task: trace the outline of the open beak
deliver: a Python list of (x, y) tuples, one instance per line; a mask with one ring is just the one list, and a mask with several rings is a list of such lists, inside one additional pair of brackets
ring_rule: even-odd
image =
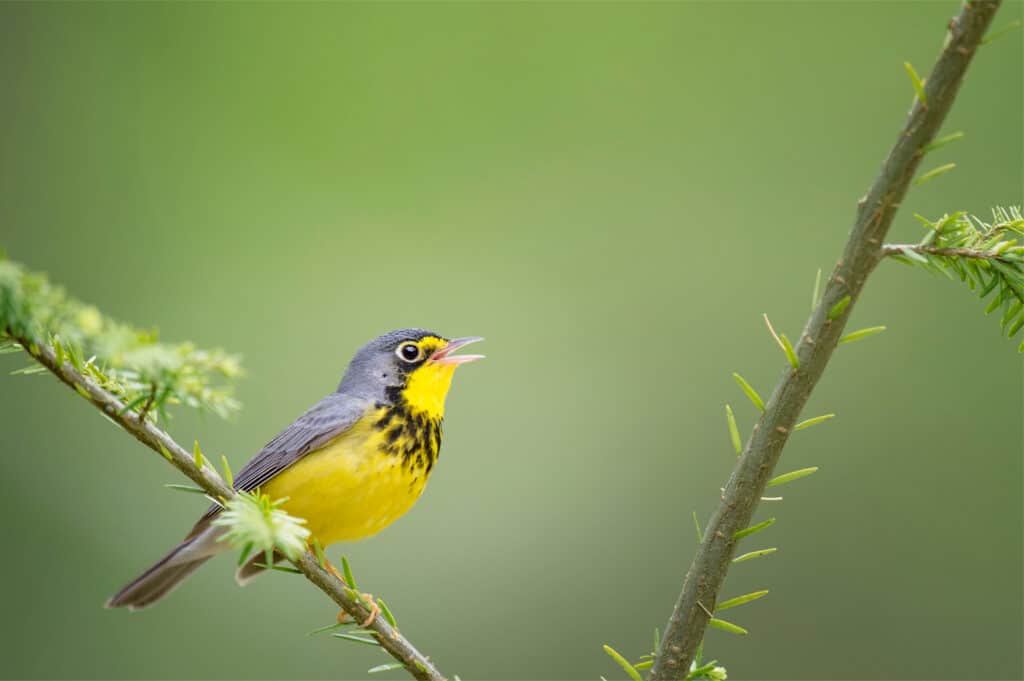
[(449, 340), (446, 345), (438, 350), (429, 357), (430, 361), (441, 364), (456, 365), (483, 359), (484, 355), (475, 354), (459, 355), (454, 355), (450, 354), (469, 344), (484, 340), (482, 337), (466, 337)]

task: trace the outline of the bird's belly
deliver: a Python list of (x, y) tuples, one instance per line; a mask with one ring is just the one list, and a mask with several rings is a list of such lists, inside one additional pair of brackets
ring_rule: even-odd
[(373, 433), (361, 433), (358, 427), (321, 449), (306, 456), (268, 482), (263, 490), (274, 499), (289, 497), (282, 507), (290, 514), (305, 519), (313, 537), (324, 547), (339, 541), (357, 540), (376, 534), (409, 510), (423, 491), (426, 481), (426, 471), (403, 464), (402, 458), (386, 454), (379, 449)]

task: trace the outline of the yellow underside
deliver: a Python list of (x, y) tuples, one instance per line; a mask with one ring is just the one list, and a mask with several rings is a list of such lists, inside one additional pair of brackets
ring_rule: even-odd
[(306, 519), (312, 535), (323, 547), (337, 542), (357, 540), (376, 534), (409, 510), (421, 494), (426, 484), (426, 473), (423, 469), (410, 470), (399, 456), (389, 455), (380, 451), (383, 433), (372, 427), (374, 415), (363, 418), (350, 429), (320, 449), (307, 455), (269, 481), (262, 489), (274, 499), (289, 498), (283, 507), (289, 514)]

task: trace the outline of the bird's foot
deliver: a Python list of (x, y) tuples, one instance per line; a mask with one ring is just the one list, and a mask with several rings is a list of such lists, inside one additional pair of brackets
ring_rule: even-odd
[[(381, 611), (380, 607), (375, 600), (372, 594), (366, 593), (359, 593), (360, 600), (370, 608), (370, 613), (363, 623), (358, 624), (360, 628), (365, 628), (369, 626), (374, 622)], [(338, 623), (344, 623), (350, 615), (347, 611), (341, 610), (336, 618)]]
[[(368, 627), (374, 622), (381, 611), (372, 594), (366, 593), (357, 594), (361, 601), (370, 608), (370, 613), (366, 620), (359, 625), (362, 628)], [(341, 572), (340, 572), (329, 561), (325, 561), (325, 567), (329, 571), (347, 586), (350, 586)], [(336, 618), (338, 623), (344, 623), (350, 615), (347, 611), (341, 610)]]
[(372, 594), (362, 594), (369, 602), (371, 611), (365, 621), (360, 624), (360, 628), (365, 628), (373, 624), (376, 619), (381, 612), (381, 609)]

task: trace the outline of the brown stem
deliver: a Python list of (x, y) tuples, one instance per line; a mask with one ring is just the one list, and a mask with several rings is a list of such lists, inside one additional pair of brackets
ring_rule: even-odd
[[(859, 201), (856, 219), (841, 259), (837, 262), (822, 297), (805, 326), (797, 346), (799, 368), (786, 367), (784, 375), (774, 389), (727, 484), (721, 504), (711, 518), (664, 632), (649, 678), (653, 681), (676, 681), (685, 679), (710, 619), (736, 547), (735, 533), (748, 526), (801, 410), (822, 375), (869, 274), (884, 254), (881, 245), (923, 154), (919, 151), (932, 140), (950, 109), (972, 57), (999, 6), (1001, 0), (973, 0), (950, 22), (947, 42), (926, 81), (927, 108), (916, 102), (867, 195)], [(849, 303), (835, 307), (846, 297)]]

